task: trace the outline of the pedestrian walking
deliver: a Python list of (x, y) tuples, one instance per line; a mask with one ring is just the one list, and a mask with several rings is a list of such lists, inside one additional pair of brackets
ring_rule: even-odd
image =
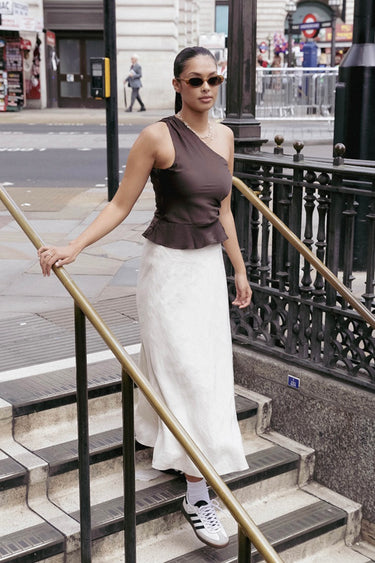
[(142, 68), (138, 61), (138, 54), (133, 54), (131, 58), (131, 65), (128, 76), (126, 77), (125, 81), (132, 90), (130, 106), (125, 110), (130, 113), (136, 100), (140, 103), (140, 109), (137, 111), (146, 111), (145, 106), (140, 96), (139, 91), (142, 86), (141, 78), (142, 76)]
[[(49, 275), (53, 265), (60, 266), (73, 262), (82, 250), (111, 231), (127, 217), (142, 191), (150, 174), (156, 196), (156, 212), (144, 234), (145, 239), (137, 289), (137, 302), (141, 332), (141, 368), (153, 387), (221, 475), (247, 469), (247, 465), (235, 410), (231, 337), (226, 278), (222, 250), (223, 245), (235, 271), (236, 297), (232, 304), (242, 309), (250, 305), (251, 293), (230, 207), (234, 149), (233, 134), (228, 127), (210, 120), (209, 113), (214, 104), (223, 77), (217, 74), (216, 60), (209, 50), (202, 47), (190, 47), (180, 52), (175, 59), (173, 84), (176, 94), (175, 114), (145, 128), (130, 151), (125, 172), (117, 192), (95, 220), (74, 240), (64, 247), (45, 245), (38, 251), (43, 275)], [(159, 419), (141, 393), (137, 400), (135, 416), (136, 438), (141, 444), (154, 447), (152, 465), (159, 470), (173, 469), (184, 473), (188, 485), (181, 509), (199, 539), (210, 546), (223, 547), (228, 544), (228, 537), (216, 514), (214, 501), (210, 500), (206, 481), (170, 431)]]

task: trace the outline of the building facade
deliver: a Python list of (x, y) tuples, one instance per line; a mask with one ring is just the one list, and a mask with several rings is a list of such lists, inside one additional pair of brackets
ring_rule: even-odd
[[(228, 0), (134, 0), (116, 0), (118, 83), (119, 106), (124, 108), (124, 82), (129, 70), (131, 54), (137, 53), (143, 69), (143, 83), (142, 96), (147, 108), (172, 108), (174, 97), (171, 85), (173, 60), (177, 52), (183, 47), (200, 43), (211, 45), (210, 40), (218, 37), (224, 47), (223, 38), (226, 33), (228, 17)], [(18, 10), (17, 6), (23, 5), (28, 17), (37, 22), (39, 27), (19, 30), (20, 38), (25, 39), (29, 52), (23, 51), (25, 77), (29, 70), (30, 56), (39, 55), (39, 99), (36, 94), (29, 99), (26, 91), (24, 105), (31, 107), (103, 107), (103, 102), (92, 98), (90, 94), (90, 57), (104, 56), (103, 25), (103, 0), (24, 0), (20, 1), (0, 0), (0, 13)], [(258, 0), (257, 37), (258, 44), (265, 47), (265, 57), (270, 59), (273, 51), (275, 35), (285, 40), (286, 16), (286, 0)], [(293, 22), (300, 23), (307, 14), (316, 14), (317, 18), (329, 19), (331, 12), (327, 0), (299, 0)], [(353, 19), (354, 0), (342, 0), (342, 6), (345, 10), (345, 23), (351, 26)], [(0, 26), (0, 38), (8, 33), (4, 20)], [(319, 38), (321, 45), (329, 46), (329, 38)], [(346, 45), (351, 43), (347, 36)]]

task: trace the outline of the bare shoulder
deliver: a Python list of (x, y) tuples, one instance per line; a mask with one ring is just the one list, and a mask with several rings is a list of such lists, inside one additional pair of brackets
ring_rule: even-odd
[(225, 136), (228, 140), (228, 141), (233, 142), (234, 138), (234, 135), (232, 129), (231, 129), (226, 125), (222, 123), (217, 123), (218, 131), (219, 131), (221, 135)]
[(167, 125), (163, 122), (156, 122), (144, 128), (141, 132), (138, 138), (139, 138), (145, 141), (156, 142), (160, 141), (164, 138), (168, 131)]
[(169, 133), (168, 126), (163, 122), (158, 122), (144, 128), (140, 134), (134, 146), (136, 147), (139, 153), (152, 155), (153, 161), (153, 166), (157, 168), (168, 168), (173, 164), (175, 156), (173, 144)]
[(137, 154), (141, 154), (144, 158), (147, 154), (152, 158), (154, 162), (158, 161), (160, 157), (161, 148), (165, 146), (168, 140), (168, 128), (166, 124), (162, 122), (158, 122), (148, 126), (143, 129), (137, 138), (132, 148), (132, 153)]

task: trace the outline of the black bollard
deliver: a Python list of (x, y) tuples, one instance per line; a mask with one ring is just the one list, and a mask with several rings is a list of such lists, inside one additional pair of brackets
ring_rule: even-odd
[(353, 43), (339, 69), (339, 78), (336, 91), (336, 106), (334, 144), (343, 143), (346, 147), (346, 157), (356, 159), (375, 160), (375, 133), (373, 125), (375, 121), (375, 0), (356, 0), (355, 5), (353, 35)]
[[(375, 6), (375, 0), (356, 0), (354, 11), (353, 44), (341, 64), (339, 70), (339, 77), (336, 89), (336, 98), (334, 140), (334, 144), (343, 143), (346, 148), (345, 158), (369, 160), (375, 160)], [(354, 244), (354, 270), (361, 270), (365, 268), (366, 262), (367, 230), (368, 198), (359, 196), (358, 201), (356, 228)]]

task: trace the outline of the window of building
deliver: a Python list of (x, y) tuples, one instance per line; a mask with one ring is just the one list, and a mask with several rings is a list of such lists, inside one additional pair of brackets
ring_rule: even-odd
[(215, 19), (215, 33), (224, 33), (227, 37), (228, 33), (228, 24), (229, 10), (229, 6), (227, 2), (218, 1), (216, 2)]

